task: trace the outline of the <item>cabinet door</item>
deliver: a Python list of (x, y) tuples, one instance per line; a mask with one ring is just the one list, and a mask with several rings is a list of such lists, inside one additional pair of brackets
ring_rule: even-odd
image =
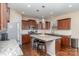
[(43, 23), (41, 22), (39, 22), (38, 27), (38, 29), (43, 29)]
[(25, 30), (29, 29), (29, 25), (28, 21), (22, 20), (22, 29)]
[(66, 36), (62, 36), (61, 40), (61, 44), (62, 48), (66, 47), (70, 47), (70, 38)]
[(3, 6), (3, 16), (0, 17), (3, 17), (2, 22), (3, 27), (2, 25), (3, 29), (6, 29), (7, 27), (7, 22), (8, 18), (6, 17), (8, 17), (7, 12), (7, 5), (5, 4), (3, 4), (2, 8)]
[(8, 14), (7, 9), (8, 11), (7, 7), (9, 6), (5, 3), (0, 3), (0, 30), (6, 30), (7, 28), (7, 21), (9, 17)]
[(59, 39), (58, 38), (55, 42), (55, 47), (56, 53), (61, 50), (61, 40)]
[(70, 29), (71, 25), (71, 19), (69, 18), (64, 19), (58, 20), (58, 29), (60, 29), (63, 30), (61, 29), (65, 30)]
[(50, 29), (50, 22), (46, 21), (45, 24), (45, 29)]
[(25, 29), (26, 30), (30, 28), (31, 27), (36, 29), (37, 28), (37, 24), (35, 20), (22, 20), (22, 29)]
[(37, 22), (34, 20), (30, 20), (32, 19), (28, 20), (29, 24), (29, 26), (35, 29), (37, 28)]
[[(41, 20), (38, 25), (38, 29), (50, 29), (50, 22), (49, 21), (45, 21), (45, 26)], [(43, 28), (43, 26), (44, 26), (44, 27)]]

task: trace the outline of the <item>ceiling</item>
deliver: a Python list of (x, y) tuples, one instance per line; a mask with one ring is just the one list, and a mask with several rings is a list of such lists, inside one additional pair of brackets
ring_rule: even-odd
[(41, 19), (42, 17), (47, 18), (51, 16), (57, 16), (67, 13), (74, 12), (79, 10), (79, 3), (9, 3), (9, 7), (12, 8), (21, 13), (25, 16), (31, 17), (35, 17)]

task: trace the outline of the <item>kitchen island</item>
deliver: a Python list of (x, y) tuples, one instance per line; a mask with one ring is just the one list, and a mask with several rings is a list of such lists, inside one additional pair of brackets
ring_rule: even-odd
[(43, 41), (47, 44), (46, 45), (47, 54), (55, 56), (55, 40), (62, 38), (60, 37), (48, 35), (40, 34), (36, 35), (38, 34), (34, 34), (29, 36), (33, 37), (32, 38), (32, 44), (33, 46), (33, 41), (34, 39), (38, 39)]

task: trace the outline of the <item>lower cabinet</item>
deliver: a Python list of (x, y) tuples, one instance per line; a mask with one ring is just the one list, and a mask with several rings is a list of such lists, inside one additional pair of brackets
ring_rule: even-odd
[(62, 48), (66, 48), (70, 47), (70, 38), (67, 36), (62, 36), (61, 40), (61, 44)]
[(61, 51), (61, 40), (59, 39), (58, 38), (55, 42), (55, 46), (56, 54), (60, 49)]
[(30, 43), (31, 38), (30, 35), (26, 34), (22, 35), (22, 44), (26, 44)]
[(56, 40), (55, 43), (55, 47), (57, 53), (59, 51), (63, 48), (69, 48), (70, 46), (70, 40), (69, 36), (61, 36), (61, 38)]

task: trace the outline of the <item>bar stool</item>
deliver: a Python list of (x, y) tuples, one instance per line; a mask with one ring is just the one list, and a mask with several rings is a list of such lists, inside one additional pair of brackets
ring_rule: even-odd
[(47, 53), (46, 47), (46, 43), (42, 41), (39, 41), (37, 48), (38, 51), (40, 51), (40, 55), (46, 55)]
[(39, 41), (38, 39), (34, 39), (33, 44), (33, 48), (36, 49), (37, 49), (37, 48)]

